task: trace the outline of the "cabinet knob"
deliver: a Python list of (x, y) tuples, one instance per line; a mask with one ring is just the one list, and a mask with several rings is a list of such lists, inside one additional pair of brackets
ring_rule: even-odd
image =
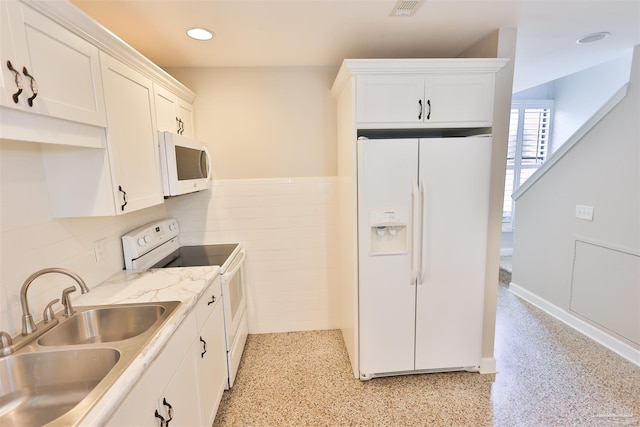
[(36, 81), (34, 77), (30, 74), (29, 73), (27, 69), (23, 65), (23, 74), (30, 79), (30, 87), (32, 94), (32, 96), (28, 98), (28, 103), (30, 107), (33, 107), (33, 102), (36, 97), (37, 97), (38, 93), (38, 86)]
[(17, 104), (19, 101), (19, 97), (23, 90), (23, 85), (22, 78), (20, 74), (13, 66), (10, 60), (9, 61), (8, 59), (6, 64), (8, 68), (11, 72), (15, 73), (15, 75), (14, 79), (17, 90), (17, 92), (13, 93), (12, 96), (13, 101)]

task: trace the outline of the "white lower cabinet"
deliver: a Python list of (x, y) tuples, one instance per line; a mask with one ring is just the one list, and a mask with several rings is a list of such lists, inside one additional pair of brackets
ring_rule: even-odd
[(168, 423), (171, 427), (212, 425), (227, 381), (226, 351), (224, 333), (224, 322), (220, 282), (217, 278), (203, 294), (192, 311), (183, 322), (161, 352), (130, 391), (116, 411), (107, 422), (106, 426), (164, 427)]
[(196, 345), (194, 338), (197, 329), (195, 314), (191, 313), (186, 318), (164, 348), (125, 398), (120, 406), (108, 421), (106, 425), (117, 427), (127, 426), (146, 427), (161, 427), (161, 419), (155, 415), (169, 418), (169, 407), (163, 404), (165, 400), (171, 407), (174, 418), (177, 422), (170, 425), (179, 425), (178, 419), (183, 420), (197, 414), (197, 422), (190, 425), (199, 425), (199, 402), (197, 398), (197, 377), (195, 369), (194, 346)]
[(158, 423), (155, 425), (161, 425), (163, 419), (173, 427), (191, 427), (203, 425), (201, 414), (201, 404), (197, 387), (199, 372), (198, 359), (199, 343), (195, 341), (191, 345), (186, 355), (180, 364), (173, 377), (160, 397), (158, 404), (158, 414), (154, 413)]
[[(224, 321), (221, 297), (219, 291), (213, 303), (205, 293), (202, 301), (207, 301), (207, 311), (200, 310), (197, 314), (205, 313), (209, 314), (200, 330), (199, 341), (202, 347), (198, 349), (197, 357), (199, 370), (199, 389), (203, 420), (207, 426), (213, 423), (227, 380), (227, 372), (226, 349), (224, 331)], [(217, 288), (220, 289), (219, 282)]]

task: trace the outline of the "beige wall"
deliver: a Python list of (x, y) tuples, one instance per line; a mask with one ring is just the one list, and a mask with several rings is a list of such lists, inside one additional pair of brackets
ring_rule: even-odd
[[(49, 267), (60, 267), (69, 269), (80, 275), (90, 289), (123, 269), (124, 263), (120, 236), (141, 225), (167, 216), (165, 204), (114, 217), (76, 218), (52, 218), (51, 208), (40, 144), (5, 140), (0, 140), (0, 329), (15, 335), (20, 331), (21, 322), (20, 288), (27, 277), (38, 270)], [(76, 283), (65, 275), (49, 274), (37, 279), (29, 289), (29, 305), (36, 321), (42, 320), (42, 310), (49, 301), (59, 298), (63, 289)], [(94, 252), (94, 242), (103, 239), (106, 243), (106, 256), (97, 262)], [(54, 308), (57, 312), (62, 307), (58, 304)]]
[(214, 179), (233, 179), (332, 176), (337, 174), (336, 157), (336, 116), (335, 101), (329, 91), (337, 72), (336, 68), (306, 67), (257, 67), (253, 68), (175, 68), (166, 70), (196, 93), (197, 97), (194, 106), (197, 137), (211, 145), (214, 167)]

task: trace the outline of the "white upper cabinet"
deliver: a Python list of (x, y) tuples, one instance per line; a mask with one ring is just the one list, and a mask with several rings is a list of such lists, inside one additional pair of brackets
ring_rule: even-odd
[(152, 81), (123, 63), (105, 54), (100, 54), (104, 82), (108, 124), (107, 143), (111, 166), (113, 187), (116, 197), (116, 214), (125, 213), (163, 203), (163, 195), (159, 161), (158, 146), (154, 109)]
[(414, 129), (479, 128), (492, 126), (495, 73), (504, 66), (507, 60), (499, 59), (403, 59), (345, 60), (335, 81), (332, 91), (336, 97), (348, 86), (353, 88), (353, 98), (355, 113), (355, 123), (358, 129)]
[(491, 126), (493, 109), (494, 75), (487, 73), (477, 74), (457, 74), (419, 76), (407, 75), (370, 75), (357, 77), (357, 122), (362, 124), (373, 123), (415, 124), (442, 127), (468, 127)]
[(157, 131), (166, 131), (191, 137), (195, 137), (193, 114), (193, 108), (191, 104), (175, 95), (158, 84), (154, 84), (155, 108), (157, 120)]
[(98, 52), (97, 48), (75, 34), (33, 9), (16, 1), (1, 1), (0, 5), (1, 21), (0, 31), (1, 39), (0, 46), (1, 52), (0, 105), (7, 108), (106, 128), (106, 117)]
[(102, 129), (105, 149), (77, 148), (51, 144), (43, 145), (42, 151), (53, 217), (82, 217), (119, 215), (160, 204), (164, 201), (160, 172), (158, 146), (153, 99), (152, 81), (117, 59), (101, 53), (100, 57), (104, 82), (108, 127), (106, 131)]
[(382, 76), (366, 76), (358, 77), (356, 90), (357, 96), (357, 123), (379, 123), (383, 122), (402, 123), (422, 123), (422, 102), (424, 95), (424, 76), (394, 76), (384, 75)]

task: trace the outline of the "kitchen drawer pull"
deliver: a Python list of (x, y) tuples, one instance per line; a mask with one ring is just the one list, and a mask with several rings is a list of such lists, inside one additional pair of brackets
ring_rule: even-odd
[(201, 354), (201, 358), (203, 358), (205, 353), (207, 352), (206, 348), (206, 344), (207, 344), (205, 340), (201, 337), (200, 336), (200, 340), (203, 344), (203, 352)]
[(210, 300), (207, 304), (207, 305), (211, 305), (211, 304), (216, 302), (216, 300), (215, 296), (212, 296), (211, 302)]
[(38, 87), (37, 83), (35, 79), (32, 75), (30, 75), (27, 69), (23, 65), (23, 74), (30, 79), (30, 87), (32, 94), (32, 96), (28, 98), (28, 103), (30, 107), (33, 107), (33, 102), (36, 97), (37, 97), (38, 93)]
[(18, 103), (19, 101), (19, 97), (23, 90), (23, 85), (22, 78), (20, 74), (13, 66), (10, 60), (9, 61), (8, 59), (6, 64), (9, 70), (15, 73), (15, 83), (17, 90), (18, 88), (17, 92), (13, 93), (12, 96), (14, 103)]
[(426, 120), (429, 120), (430, 119), (431, 109), (431, 105), (430, 100), (427, 100), (428, 111), (427, 113)]
[(419, 111), (418, 120), (420, 120), (422, 119), (423, 109), (422, 100), (420, 100), (418, 101), (419, 105)]

